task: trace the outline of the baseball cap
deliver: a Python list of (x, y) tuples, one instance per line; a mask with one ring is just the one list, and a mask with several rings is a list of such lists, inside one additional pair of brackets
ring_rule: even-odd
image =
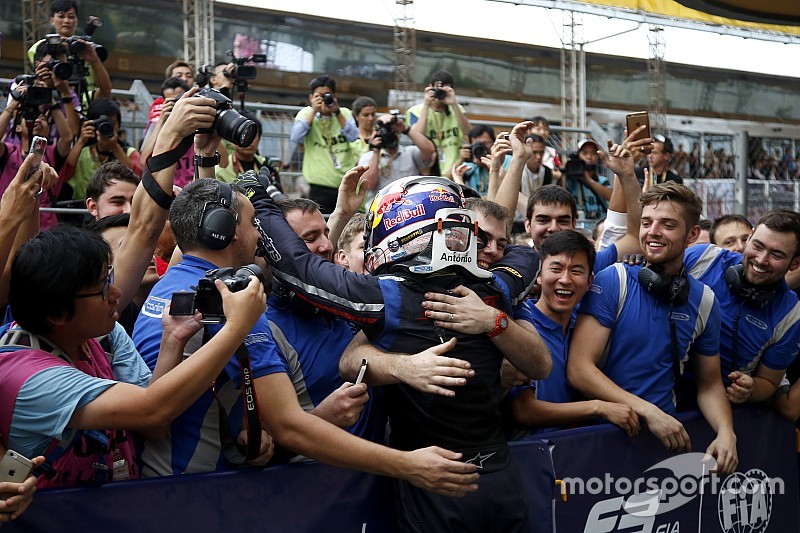
[(581, 151), (584, 146), (588, 144), (591, 144), (595, 146), (598, 151), (602, 150), (601, 146), (595, 140), (591, 139), (584, 139), (579, 142), (578, 147), (578, 151)]

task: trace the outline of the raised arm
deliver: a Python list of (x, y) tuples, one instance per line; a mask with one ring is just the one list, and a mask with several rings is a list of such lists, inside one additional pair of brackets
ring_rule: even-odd
[[(333, 244), (338, 242), (339, 237), (347, 223), (359, 209), (363, 202), (367, 190), (366, 181), (368, 172), (372, 171), (372, 166), (358, 166), (349, 170), (344, 176), (338, 188), (337, 202), (334, 210), (329, 217), (327, 223), (329, 230), (329, 238)], [(374, 164), (377, 170), (378, 164)]]
[(610, 209), (620, 212), (626, 212), (627, 225), (625, 235), (613, 244), (617, 247), (617, 256), (621, 257), (627, 254), (641, 253), (641, 246), (639, 242), (639, 229), (641, 217), (641, 208), (638, 203), (641, 189), (634, 171), (634, 159), (631, 151), (622, 146), (608, 141), (608, 156), (601, 152), (600, 153), (605, 165), (617, 175), (619, 187), (614, 188), (611, 198)]
[(525, 121), (516, 125), (512, 130), (508, 138), (511, 147), (512, 157), (509, 167), (498, 189), (494, 201), (507, 209), (511, 213), (515, 213), (517, 210), (523, 170), (532, 153), (532, 146), (525, 142), (525, 138), (533, 123), (529, 121)]

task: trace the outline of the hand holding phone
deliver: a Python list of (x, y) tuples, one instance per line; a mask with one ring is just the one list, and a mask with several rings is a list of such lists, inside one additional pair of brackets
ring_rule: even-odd
[(0, 482), (4, 482), (21, 483), (25, 481), (34, 469), (34, 463), (30, 460), (18, 453), (12, 450), (7, 450), (0, 463)]
[[(626, 115), (626, 126), (628, 135), (634, 137), (630, 140), (634, 142), (642, 139), (651, 138), (649, 115), (646, 111), (644, 111)], [(652, 149), (652, 145), (647, 145), (642, 147), (642, 153), (649, 153)], [(634, 135), (634, 132), (643, 125), (646, 126), (644, 130)]]
[(47, 139), (39, 136), (34, 136), (31, 142), (29, 154), (34, 154), (34, 160), (32, 161), (27, 174), (25, 177), (24, 181), (29, 181), (36, 172), (40, 170), (40, 165), (42, 161), (45, 149), (47, 145)]
[(359, 385), (362, 381), (366, 372), (368, 364), (367, 360), (366, 359), (362, 359), (361, 367), (360, 368), (359, 373), (355, 382), (354, 385)]

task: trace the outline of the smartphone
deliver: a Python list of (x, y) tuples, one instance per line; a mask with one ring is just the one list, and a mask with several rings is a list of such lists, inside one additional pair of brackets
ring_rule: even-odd
[[(626, 115), (626, 127), (629, 136), (637, 129), (643, 125), (646, 125), (645, 129), (634, 137), (633, 141), (651, 137), (650, 122), (648, 112), (644, 111)], [(643, 152), (648, 153), (651, 149), (651, 145), (643, 147)]]
[(169, 314), (172, 316), (190, 316), (194, 315), (195, 307), (195, 299), (196, 291), (178, 291), (172, 293), (170, 309)]
[(366, 359), (362, 359), (361, 367), (360, 368), (359, 373), (355, 382), (355, 385), (359, 385), (362, 381), (366, 372), (368, 364)]
[(29, 154), (34, 154), (34, 159), (25, 178), (25, 181), (29, 180), (39, 169), (47, 144), (47, 139), (39, 136), (34, 136), (31, 142)]
[(7, 450), (4, 456), (0, 462), (0, 482), (6, 482), (21, 483), (25, 481), (34, 469), (33, 462), (20, 454), (12, 450)]

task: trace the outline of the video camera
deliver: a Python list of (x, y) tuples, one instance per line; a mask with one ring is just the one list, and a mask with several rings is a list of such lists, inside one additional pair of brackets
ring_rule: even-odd
[(205, 277), (199, 280), (197, 286), (193, 287), (191, 291), (185, 291), (173, 292), (171, 300), (170, 315), (177, 316), (190, 316), (199, 310), (203, 316), (202, 322), (206, 324), (220, 324), (226, 322), (222, 302), (222, 298), (213, 281), (220, 279), (227, 287), (230, 292), (237, 292), (246, 288), (250, 282), (250, 276), (254, 275), (264, 284), (261, 268), (254, 264), (249, 264), (235, 270), (230, 267), (214, 269), (207, 271)]
[(40, 106), (49, 105), (53, 102), (54, 96), (53, 90), (47, 87), (34, 86), (35, 82), (38, 77), (37, 75), (18, 75), (14, 81), (18, 86), (23, 84), (26, 88), (25, 92), (21, 91), (16, 87), (9, 90), (10, 94), (12, 98), (20, 102), (20, 106), (23, 118), (27, 122), (35, 121), (40, 112)]
[(587, 166), (583, 160), (581, 160), (578, 152), (572, 152), (566, 161), (564, 167), (560, 169), (561, 172), (566, 174), (569, 178), (578, 179), (582, 178), (587, 170)]
[(237, 81), (242, 80), (251, 80), (256, 78), (257, 74), (256, 65), (246, 65), (246, 63), (259, 63), (263, 64), (267, 62), (267, 58), (266, 54), (255, 54), (248, 58), (237, 58), (230, 49), (226, 54), (231, 56), (234, 66), (233, 70), (229, 74), (226, 70), (225, 76)]

